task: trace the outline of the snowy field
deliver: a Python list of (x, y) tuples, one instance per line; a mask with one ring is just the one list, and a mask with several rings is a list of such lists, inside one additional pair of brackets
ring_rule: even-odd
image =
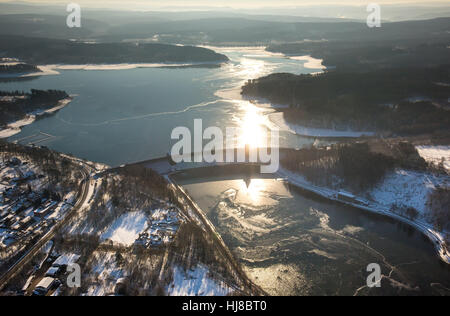
[(131, 246), (136, 242), (146, 247), (154, 246), (171, 242), (178, 229), (179, 225), (178, 211), (176, 209), (166, 208), (152, 210), (150, 215), (146, 212), (142, 211), (126, 213), (120, 217), (102, 234), (101, 238), (103, 241), (108, 240), (126, 246)]
[(116, 220), (106, 232), (102, 235), (101, 240), (110, 240), (116, 243), (123, 244), (121, 245), (131, 246), (139, 236), (139, 234), (148, 228), (148, 216), (143, 212), (131, 212), (123, 215)]
[(416, 147), (421, 157), (422, 157), (428, 162), (437, 165), (441, 163), (444, 159), (444, 167), (448, 170), (450, 170), (450, 146), (418, 146)]
[(193, 270), (183, 271), (185, 270), (179, 267), (175, 267), (173, 273), (173, 280), (166, 290), (167, 290), (168, 296), (186, 296), (190, 297), (195, 296), (225, 296), (231, 293), (231, 289), (221, 282), (213, 280), (209, 277), (209, 271), (206, 267), (199, 265)]
[(384, 178), (384, 182), (371, 191), (372, 198), (379, 204), (389, 208), (392, 204), (403, 205), (409, 207), (413, 207), (418, 210), (423, 217), (427, 210), (427, 201), (429, 193), (433, 191), (438, 186), (445, 186), (449, 184), (449, 177), (445, 176), (437, 176), (427, 173), (417, 172), (402, 170), (398, 170)]
[[(436, 187), (448, 187), (450, 184), (450, 176), (442, 175), (436, 175), (429, 173), (398, 169), (390, 174), (386, 175), (385, 179), (374, 188), (364, 194), (354, 194), (370, 204), (376, 203), (375, 208), (390, 210), (393, 205), (404, 207), (412, 207), (419, 211), (421, 221), (427, 221), (426, 214), (428, 210), (428, 196)], [(334, 190), (329, 188), (316, 186), (299, 174), (281, 168), (279, 172), (280, 176), (299, 186), (304, 187), (326, 197), (334, 199), (339, 190)]]
[(53, 266), (67, 266), (75, 263), (80, 259), (80, 255), (75, 254), (71, 253), (67, 253), (62, 255), (53, 263)]
[(108, 295), (114, 293), (114, 289), (117, 282), (123, 276), (123, 272), (121, 268), (117, 265), (115, 253), (109, 252), (110, 253), (95, 252), (93, 256), (93, 261), (96, 263), (92, 270), (92, 274), (96, 276), (97, 282), (89, 287), (85, 295), (95, 297)]

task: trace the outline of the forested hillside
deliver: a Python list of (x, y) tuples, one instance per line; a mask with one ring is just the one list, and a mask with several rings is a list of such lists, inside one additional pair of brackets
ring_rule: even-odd
[(366, 130), (375, 129), (382, 131), (390, 131), (400, 134), (411, 134), (430, 133), (447, 130), (450, 125), (450, 112), (447, 107), (450, 94), (450, 77), (449, 66), (436, 68), (410, 69), (390, 69), (367, 72), (359, 72), (333, 71), (318, 75), (308, 75), (276, 74), (248, 82), (242, 89), (242, 95), (249, 97), (260, 97), (268, 99), (272, 103), (289, 105), (289, 109), (284, 109), (285, 118), (288, 122), (307, 124), (313, 121), (322, 126), (331, 127), (338, 125)]
[(209, 49), (189, 46), (180, 46), (161, 44), (112, 43), (92, 44), (61, 40), (7, 36), (0, 36), (0, 51), (5, 56), (17, 58), (23, 61), (34, 64), (108, 64), (131, 63), (184, 63), (193, 62), (197, 63), (224, 62), (228, 61), (228, 58)]

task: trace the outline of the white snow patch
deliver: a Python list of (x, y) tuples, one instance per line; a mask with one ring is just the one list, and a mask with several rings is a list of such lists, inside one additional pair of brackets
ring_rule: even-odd
[(213, 280), (209, 276), (209, 270), (200, 264), (195, 270), (189, 270), (185, 272), (181, 267), (175, 267), (173, 273), (173, 282), (167, 287), (167, 292), (169, 296), (224, 296), (230, 294), (231, 290), (229, 287), (222, 282)]
[(114, 242), (128, 246), (131, 246), (139, 236), (139, 234), (148, 228), (148, 219), (147, 215), (143, 212), (131, 212), (123, 215), (116, 220), (111, 226), (102, 236), (102, 240), (110, 240)]
[(70, 65), (66, 64), (62, 64), (39, 66), (42, 71), (57, 73), (57, 70), (74, 70), (97, 71), (103, 71), (126, 70), (142, 68), (154, 68), (177, 67), (186, 67), (207, 64), (218, 64), (221, 62), (192, 62), (188, 63), (133, 63), (111, 64), (74, 64)]
[(105, 296), (114, 292), (114, 288), (117, 282), (117, 280), (123, 277), (123, 272), (122, 268), (118, 267), (115, 256), (115, 253), (110, 252), (106, 253), (99, 252), (95, 252), (94, 255), (95, 266), (93, 268), (92, 273), (97, 281), (96, 283), (91, 285), (87, 291), (86, 296), (92, 296), (96, 297), (101, 296)]
[(383, 182), (371, 191), (372, 198), (379, 204), (390, 208), (390, 206), (395, 204), (400, 205), (404, 205), (408, 207), (413, 207), (419, 211), (422, 216), (426, 214), (427, 208), (427, 202), (429, 193), (433, 191), (438, 186), (446, 186), (450, 177), (442, 176), (437, 176), (427, 173), (402, 170), (396, 170), (396, 171), (388, 175)]
[(310, 56), (290, 56), (289, 58), (293, 60), (301, 61), (305, 61), (304, 67), (310, 69), (318, 69), (323, 70), (327, 68), (327, 67), (323, 65), (323, 60), (321, 59), (317, 59)]
[(365, 136), (372, 136), (376, 134), (374, 132), (360, 131), (354, 131), (350, 130), (344, 131), (329, 129), (313, 128), (305, 127), (300, 125), (288, 123), (284, 118), (282, 112), (277, 112), (269, 115), (269, 120), (280, 128), (280, 130), (290, 132), (290, 133), (305, 136), (316, 137), (339, 138), (357, 138)]
[(438, 165), (443, 161), (444, 163), (444, 167), (448, 170), (450, 170), (450, 146), (418, 146), (416, 147), (421, 157), (423, 158), (428, 162)]
[(73, 264), (77, 262), (79, 260), (80, 256), (81, 255), (73, 254), (65, 254), (61, 256), (52, 264), (55, 266), (60, 266)]

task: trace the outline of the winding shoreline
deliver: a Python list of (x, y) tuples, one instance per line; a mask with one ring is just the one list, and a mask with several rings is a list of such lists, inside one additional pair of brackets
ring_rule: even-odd
[[(358, 138), (375, 136), (376, 132), (367, 131), (339, 130), (323, 128), (313, 128), (295, 124), (290, 124), (282, 117), (282, 113), (278, 109), (289, 108), (289, 106), (281, 104), (274, 104), (263, 98), (246, 97), (241, 94), (242, 90), (242, 84), (246, 82), (241, 82), (239, 86), (216, 91), (215, 96), (228, 100), (247, 101), (260, 108), (273, 110), (273, 113), (268, 113), (267, 116), (270, 122), (281, 130), (296, 135), (304, 137), (323, 138), (327, 139), (338, 138)], [(266, 50), (267, 47), (243, 47), (250, 52), (256, 52), (264, 54), (268, 56), (278, 56), (297, 61), (304, 61), (303, 68), (319, 70), (317, 73), (322, 73), (328, 68), (323, 64), (323, 60), (315, 58), (309, 55), (300, 56), (296, 55), (290, 55), (279, 53), (274, 53)], [(204, 46), (207, 48), (224, 53), (228, 51), (242, 50), (242, 47), (226, 47)]]
[(59, 74), (58, 70), (84, 70), (89, 71), (126, 70), (144, 68), (171, 68), (190, 67), (216, 65), (220, 65), (224, 63), (223, 61), (213, 61), (209, 62), (197, 62), (175, 63), (130, 63), (108, 64), (53, 64), (43, 65), (37, 66), (42, 70), (46, 70), (53, 71), (57, 74)]
[[(338, 197), (338, 191), (324, 187), (315, 186), (307, 181), (299, 174), (290, 171), (285, 168), (281, 167), (276, 174), (279, 179), (284, 179), (291, 185), (298, 188), (330, 201), (340, 203), (357, 209), (361, 211), (388, 217), (398, 222), (408, 225), (426, 237), (432, 243), (437, 255), (442, 262), (450, 265), (450, 253), (445, 246), (446, 242), (444, 236), (447, 232), (442, 232), (436, 231), (432, 225), (422, 221), (417, 220), (413, 221), (407, 218), (394, 213), (377, 202), (371, 202), (367, 201), (367, 205), (359, 204), (343, 200)], [(184, 171), (209, 168), (220, 170), (221, 166), (212, 164), (200, 167), (184, 168), (168, 171), (156, 171), (162, 176), (171, 178), (180, 171)], [(135, 164), (141, 164), (148, 167), (149, 160), (142, 162), (138, 162)], [(166, 160), (167, 157), (151, 160), (153, 161), (162, 160)], [(213, 175), (215, 172), (211, 172)], [(191, 199), (193, 198), (188, 195)]]
[(282, 168), (279, 169), (278, 174), (285, 178), (288, 182), (290, 184), (301, 189), (305, 190), (332, 201), (340, 203), (365, 211), (388, 217), (408, 225), (414, 228), (428, 238), (433, 244), (441, 261), (449, 265), (450, 265), (450, 254), (445, 247), (445, 240), (442, 233), (437, 231), (430, 225), (426, 223), (417, 221), (413, 221), (409, 219), (391, 212), (390, 211), (375, 203), (367, 206), (362, 205), (345, 201), (335, 197), (338, 192), (331, 189), (315, 186), (300, 179), (301, 175), (292, 172)]
[(17, 73), (0, 75), (0, 79), (19, 79), (53, 75), (60, 75), (59, 70), (74, 70), (97, 71), (103, 71), (126, 70), (145, 68), (185, 68), (206, 66), (218, 66), (227, 62), (221, 61), (213, 61), (209, 62), (198, 62), (176, 63), (131, 63), (109, 64), (52, 64), (38, 65), (37, 67), (41, 70), (40, 72), (26, 73)]
[(49, 109), (45, 110), (40, 110), (29, 113), (23, 118), (7, 125), (4, 129), (0, 130), (0, 139), (8, 138), (20, 133), (23, 127), (31, 124), (35, 122), (38, 117), (46, 115), (53, 114), (67, 106), (73, 100), (73, 96), (58, 101), (57, 105)]

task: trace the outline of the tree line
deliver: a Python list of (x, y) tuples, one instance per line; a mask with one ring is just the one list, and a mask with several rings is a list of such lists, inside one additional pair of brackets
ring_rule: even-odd
[(0, 74), (15, 74), (26, 73), (41, 72), (41, 70), (37, 67), (33, 65), (21, 63), (19, 64), (10, 65), (6, 64), (0, 65)]
[(0, 99), (0, 126), (22, 119), (29, 113), (38, 110), (45, 110), (53, 107), (60, 101), (69, 97), (69, 96), (65, 91), (55, 90), (43, 90), (31, 89), (30, 92), (19, 91), (17, 90), (12, 92), (8, 91), (0, 91), (0, 96), (6, 97), (20, 97), (22, 98), (5, 99)]
[(428, 166), (424, 159), (420, 157), (417, 151), (412, 144), (403, 142), (389, 144), (391, 143), (380, 141), (374, 141), (372, 142), (358, 142), (337, 144), (323, 148), (306, 148), (296, 151), (288, 151), (281, 159), (281, 164), (288, 169), (304, 176), (311, 182), (316, 184), (341, 189), (339, 188), (346, 187), (356, 192), (362, 192), (375, 186), (384, 179), (385, 175), (396, 168), (401, 168), (417, 170), (426, 170)]
[(447, 131), (450, 124), (450, 111), (443, 108), (438, 104), (447, 105), (450, 94), (450, 65), (436, 68), (385, 69), (367, 72), (358, 72), (332, 71), (317, 75), (307, 75), (275, 74), (255, 80), (249, 80), (242, 89), (242, 94), (249, 97), (267, 98), (271, 103), (288, 105), (289, 109), (282, 110), (285, 118), (288, 122), (309, 125), (313, 122), (320, 127), (327, 127), (332, 128), (339, 126), (346, 128), (350, 127), (355, 129), (388, 131), (402, 135), (409, 135)]

